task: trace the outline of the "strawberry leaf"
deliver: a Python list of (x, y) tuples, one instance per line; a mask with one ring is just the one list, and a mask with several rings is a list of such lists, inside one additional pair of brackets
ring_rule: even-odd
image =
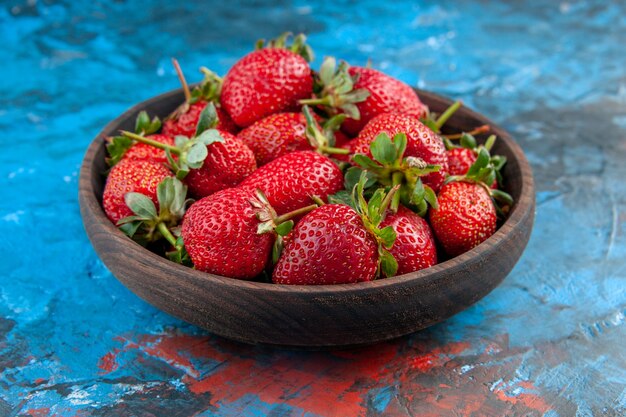
[(291, 220), (289, 220), (276, 226), (275, 229), (276, 233), (280, 236), (285, 236), (289, 234), (293, 228), (295, 223)]
[(208, 155), (208, 151), (207, 146), (201, 142), (197, 142), (190, 147), (187, 153), (186, 157), (187, 163), (189, 168), (196, 169), (200, 168), (202, 166), (205, 159)]
[(438, 208), (438, 202), (437, 197), (434, 191), (430, 186), (426, 185), (424, 185), (424, 199), (433, 209), (437, 210)]
[(352, 158), (352, 162), (353, 162), (361, 167), (365, 169), (375, 169), (380, 168), (380, 165), (375, 162), (370, 158), (367, 156), (363, 154), (355, 154)]
[(140, 134), (145, 134), (146, 130), (148, 130), (150, 126), (150, 120), (147, 112), (145, 111), (141, 111), (138, 115), (136, 119), (135, 126), (135, 133)]
[(367, 180), (364, 186), (365, 189), (372, 187), (376, 183), (376, 179), (374, 174), (368, 171), (364, 171), (364, 170), (358, 167), (350, 167), (346, 172), (344, 179), (344, 186), (346, 190), (353, 190), (358, 183), (360, 179), (362, 172), (366, 172)]
[(377, 227), (380, 223), (382, 219), (383, 213), (381, 212), (381, 208), (385, 192), (382, 188), (378, 188), (374, 193), (370, 199), (367, 206), (367, 214), (372, 224)]
[(120, 230), (124, 233), (129, 237), (132, 238), (134, 237), (138, 229), (142, 226), (143, 222), (141, 221), (132, 221), (120, 225), (118, 226)]
[(124, 198), (126, 204), (131, 210), (134, 213), (138, 216), (147, 220), (152, 219), (157, 217), (157, 213), (156, 208), (152, 200), (148, 197), (140, 193), (134, 192), (126, 193)]
[(208, 129), (212, 129), (217, 125), (218, 121), (216, 110), (214, 103), (209, 102), (200, 114), (198, 122), (196, 128), (195, 136), (198, 136)]
[(328, 196), (329, 203), (334, 204), (341, 204), (349, 206), (355, 208), (351, 193), (346, 190), (342, 190), (332, 195)]
[(390, 252), (386, 250), (382, 249), (380, 252), (380, 264), (382, 272), (386, 277), (391, 277), (395, 275), (398, 269), (398, 264), (396, 260)]
[(390, 249), (393, 245), (395, 241), (397, 236), (395, 231), (392, 226), (387, 226), (378, 231), (378, 236), (382, 244), (385, 248)]
[(391, 164), (397, 159), (397, 155), (396, 148), (391, 140), (387, 134), (383, 132), (378, 135), (370, 145), (370, 149), (374, 160), (382, 164), (386, 165)]
[(406, 134), (402, 133), (397, 133), (393, 138), (393, 143), (396, 149), (396, 158), (402, 160), (408, 143)]
[(113, 166), (119, 162), (127, 151), (134, 143), (132, 139), (125, 136), (116, 136), (109, 139), (109, 143), (105, 146), (109, 155), (107, 162), (109, 166)]
[(474, 149), (477, 147), (477, 143), (475, 137), (467, 133), (463, 133), (460, 139), (460, 144), (462, 148), (470, 149)]

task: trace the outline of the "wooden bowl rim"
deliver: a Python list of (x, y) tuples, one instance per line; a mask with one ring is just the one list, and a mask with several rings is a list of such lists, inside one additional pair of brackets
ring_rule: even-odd
[[(200, 271), (174, 263), (142, 247), (128, 238), (107, 218), (92, 186), (92, 167), (96, 154), (104, 144), (104, 137), (111, 136), (118, 125), (130, 115), (136, 114), (152, 103), (166, 99), (176, 95), (182, 95), (182, 89), (176, 89), (151, 98), (135, 105), (107, 124), (90, 144), (83, 159), (79, 179), (79, 194), (81, 206), (90, 211), (108, 232), (124, 239), (124, 245), (142, 250), (148, 262), (157, 264), (163, 272), (175, 275), (184, 274), (189, 278), (199, 281), (208, 281), (226, 287), (234, 287), (254, 291), (315, 295), (321, 296), (342, 293), (365, 293), (383, 288), (392, 290), (396, 287), (401, 287), (408, 283), (423, 280), (422, 284), (433, 283), (445, 276), (447, 272), (453, 272), (469, 262), (485, 255), (493, 248), (498, 246), (506, 236), (517, 228), (532, 208), (534, 200), (534, 183), (530, 166), (521, 148), (506, 131), (484, 116), (464, 106), (458, 111), (484, 124), (488, 124), (497, 135), (499, 141), (504, 141), (514, 155), (520, 170), (522, 188), (519, 196), (506, 220), (491, 237), (468, 252), (435, 265), (426, 269), (411, 273), (378, 280), (348, 284), (316, 285), (287, 285), (240, 280)], [(452, 100), (428, 91), (416, 89), (423, 101), (435, 100), (450, 104)]]

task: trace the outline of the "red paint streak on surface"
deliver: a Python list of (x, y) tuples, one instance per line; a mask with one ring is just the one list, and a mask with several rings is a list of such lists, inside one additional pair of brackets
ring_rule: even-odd
[(25, 411), (26, 415), (27, 415), (31, 417), (46, 417), (50, 416), (50, 409), (46, 407), (42, 408), (39, 408), (29, 409)]
[[(504, 383), (490, 391), (493, 381), (509, 376), (514, 382), (517, 363), (520, 351), (509, 349), (506, 334), (485, 342), (482, 348), (459, 342), (438, 346), (432, 341), (418, 341), (410, 345), (403, 339), (358, 350), (316, 353), (297, 353), (251, 347), (232, 343), (216, 338), (167, 333), (160, 335), (147, 335), (133, 339), (116, 339), (124, 345), (104, 356), (100, 362), (102, 369), (109, 372), (125, 365), (125, 360), (119, 356), (130, 351), (138, 351), (151, 358), (161, 360), (182, 373), (182, 381), (190, 392), (197, 394), (211, 393), (210, 405), (218, 409), (253, 394), (266, 404), (284, 404), (318, 416), (364, 416), (370, 411), (367, 406), (371, 390), (389, 387), (395, 392), (383, 413), (387, 416), (404, 416), (410, 413), (426, 417), (450, 414), (461, 416), (500, 415), (503, 409), (512, 410), (521, 415), (530, 411), (543, 413), (550, 408), (530, 382)], [(522, 389), (515, 396), (511, 388)]]

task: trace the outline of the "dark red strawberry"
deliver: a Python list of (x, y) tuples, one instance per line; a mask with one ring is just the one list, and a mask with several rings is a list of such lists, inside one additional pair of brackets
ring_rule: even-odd
[(253, 152), (244, 144), (232, 134), (212, 128), (216, 122), (215, 106), (211, 103), (205, 107), (200, 116), (195, 134), (192, 138), (176, 136), (176, 146), (169, 146), (129, 132), (123, 132), (124, 135), (137, 141), (143, 143), (166, 150), (178, 159), (168, 158), (170, 164), (177, 177), (184, 180), (192, 196), (199, 198), (204, 197), (222, 189), (236, 186), (256, 169), (256, 162)]
[(103, 207), (108, 218), (115, 224), (122, 219), (133, 214), (130, 208), (126, 205), (125, 198), (126, 194), (132, 192), (143, 194), (148, 197), (156, 204), (157, 202), (157, 186), (165, 178), (172, 176), (171, 172), (164, 164), (147, 160), (130, 160), (120, 162), (113, 167), (108, 175), (103, 194)]
[(436, 191), (440, 189), (448, 173), (448, 167), (446, 150), (443, 142), (439, 136), (415, 118), (397, 114), (387, 113), (376, 116), (367, 124), (352, 143), (352, 154), (364, 154), (371, 157), (370, 145), (380, 133), (385, 133), (391, 137), (399, 133), (404, 133), (408, 142), (403, 156), (420, 158), (427, 164), (440, 166), (439, 171), (428, 174), (422, 179), (424, 184), (429, 186)]
[(448, 183), (443, 187), (438, 195), (438, 209), (430, 209), (429, 216), (430, 222), (437, 238), (448, 255), (457, 256), (468, 251), (483, 242), (495, 232), (497, 218), (496, 209), (489, 194), (483, 185), (462, 181)]
[(312, 93), (313, 81), (308, 61), (297, 53), (302, 51), (311, 52), (303, 45), (304, 37), (301, 35), (295, 38), (293, 46), (288, 49), (285, 45), (286, 35), (264, 49), (257, 50), (245, 56), (232, 67), (224, 78), (221, 94), (221, 103), (234, 122), (241, 127), (246, 127), (263, 118), (274, 113), (294, 111), (299, 109), (298, 100), (310, 97)]
[[(168, 161), (165, 151), (156, 147), (142, 143), (135, 143), (127, 150), (121, 160), (150, 160), (166, 164)], [(154, 141), (162, 143), (167, 145), (174, 146), (174, 138), (170, 136), (162, 134), (153, 134), (145, 137)]]
[(352, 207), (342, 204), (331, 204), (323, 205), (304, 216), (297, 224), (285, 245), (272, 276), (272, 282), (282, 284), (319, 285), (324, 284), (342, 284), (373, 280), (379, 275), (394, 276), (398, 266), (390, 251), (397, 236), (391, 226), (380, 228), (383, 215), (398, 187), (388, 194), (381, 189), (377, 190), (368, 203), (363, 196), (364, 186), (367, 180), (364, 172), (355, 189), (357, 198), (351, 201)]
[(236, 134), (238, 129), (225, 111), (220, 106), (219, 101), (222, 85), (222, 79), (216, 74), (204, 67), (200, 70), (205, 74), (205, 78), (200, 85), (192, 90), (190, 90), (178, 61), (175, 59), (171, 59), (182, 86), (185, 97), (185, 102), (180, 106), (164, 121), (162, 133), (173, 137), (179, 135), (191, 137), (195, 134), (196, 128), (200, 115), (209, 102), (214, 103), (218, 122), (215, 128), (231, 133)]
[(350, 135), (356, 136), (370, 120), (379, 115), (385, 113), (407, 114), (420, 118), (427, 116), (428, 108), (420, 100), (415, 91), (408, 85), (375, 69), (362, 67), (349, 67), (349, 73), (353, 76), (359, 76), (353, 88), (367, 90), (371, 94), (364, 101), (356, 104), (360, 114), (360, 119), (347, 118), (341, 128)]
[(381, 227), (392, 226), (396, 233), (396, 239), (390, 251), (398, 263), (397, 275), (405, 274), (427, 268), (437, 263), (437, 255), (434, 237), (431, 229), (425, 219), (403, 206), (399, 206), (397, 213), (388, 210), (385, 218), (381, 224)]
[(260, 189), (266, 194), (269, 201), (276, 211), (281, 214), (309, 205), (312, 196), (317, 196), (326, 202), (327, 196), (335, 193), (343, 188), (343, 175), (338, 166), (327, 157), (313, 151), (297, 151), (282, 156), (259, 168), (240, 184), (240, 187), (250, 189)]
[[(197, 201), (188, 210), (184, 217), (182, 227), (182, 237), (187, 251), (196, 269), (237, 279), (252, 279), (262, 272), (270, 257), (276, 234), (288, 234), (294, 224), (285, 217), (278, 217), (263, 195), (252, 190), (241, 188), (232, 188), (223, 190)], [(307, 210), (312, 210), (316, 205), (311, 205), (298, 213), (302, 214)], [(287, 228), (281, 227), (288, 224)]]

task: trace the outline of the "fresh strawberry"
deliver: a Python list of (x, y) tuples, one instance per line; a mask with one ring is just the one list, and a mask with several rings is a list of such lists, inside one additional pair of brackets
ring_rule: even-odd
[(357, 198), (352, 200), (352, 204), (355, 208), (341, 204), (326, 204), (305, 215), (297, 224), (285, 246), (273, 272), (272, 281), (279, 284), (315, 285), (328, 284), (342, 284), (374, 280), (378, 275), (394, 276), (398, 267), (397, 263), (389, 251), (397, 237), (391, 226), (380, 228), (383, 214), (397, 188), (387, 196), (382, 189), (378, 189), (367, 204), (363, 196), (364, 185), (367, 180), (364, 172), (356, 188)]
[(259, 168), (241, 183), (240, 187), (250, 189), (260, 189), (266, 194), (269, 201), (276, 211), (281, 214), (303, 207), (310, 203), (312, 196), (317, 196), (324, 200), (330, 195), (335, 193), (343, 188), (343, 175), (338, 166), (327, 157), (313, 151), (297, 151), (282, 156)]
[(284, 35), (276, 41), (272, 42), (264, 49), (257, 50), (245, 56), (232, 67), (224, 78), (221, 94), (221, 103), (234, 122), (241, 127), (246, 127), (263, 118), (275, 113), (293, 111), (299, 108), (298, 100), (306, 98), (312, 94), (313, 80), (307, 60), (298, 54), (310, 55), (310, 49), (304, 45), (304, 36), (300, 35), (294, 39), (294, 45), (288, 48), (285, 44), (287, 35)]
[(190, 137), (194, 135), (200, 115), (209, 102), (213, 102), (216, 106), (217, 124), (214, 128), (234, 134), (239, 130), (225, 111), (220, 107), (219, 102), (222, 84), (222, 79), (214, 73), (206, 68), (200, 68), (205, 75), (203, 82), (197, 87), (192, 90), (190, 90), (178, 61), (172, 58), (172, 61), (182, 86), (185, 97), (185, 102), (180, 106), (164, 121), (162, 133), (173, 137), (179, 135)]
[[(466, 133), (460, 137), (460, 146), (455, 145), (448, 139), (444, 137), (447, 149), (449, 169), (449, 174), (455, 176), (461, 176), (465, 175), (476, 161), (479, 150), (483, 145), (478, 145), (473, 135)], [(496, 169), (496, 178), (489, 187), (494, 189), (498, 188), (498, 181), (501, 181), (500, 170), (506, 162), (506, 157), (499, 155), (495, 155), (490, 158)], [(485, 143), (484, 147), (490, 151), (496, 139), (496, 135), (491, 135)]]
[[(513, 202), (511, 196), (502, 191), (489, 188), (486, 184), (491, 184), (496, 176), (496, 168), (491, 159), (488, 151), (485, 147), (481, 147), (475, 162), (464, 176), (452, 176), (447, 179), (447, 184), (443, 186), (438, 195), (438, 207), (433, 207), (429, 213), (430, 223), (437, 238), (448, 255), (456, 256), (468, 251), (484, 241), (494, 233), (496, 229), (497, 215), (506, 212)], [(505, 204), (503, 209), (497, 206), (496, 201)]]
[[(293, 222), (289, 220), (293, 213), (285, 217), (276, 216), (276, 212), (272, 208), (262, 194), (249, 189), (239, 188), (230, 188), (218, 192), (202, 199), (193, 204), (184, 216), (182, 227), (182, 237), (187, 251), (196, 269), (237, 279), (252, 279), (261, 273), (266, 265), (271, 254), (276, 235), (287, 234), (293, 226)], [(302, 214), (313, 209), (316, 205), (310, 205), (296, 213)]]
[[(163, 163), (167, 161), (167, 157), (164, 151), (138, 143), (134, 140), (125, 136), (106, 137), (107, 144), (106, 147), (108, 155), (107, 162), (109, 166), (113, 166), (123, 159), (128, 160), (152, 160)], [(174, 145), (174, 139), (168, 136), (156, 133), (161, 127), (161, 122), (158, 117), (154, 117), (151, 121), (146, 111), (141, 111), (136, 118), (135, 127), (134, 131), (136, 135), (148, 137), (150, 140), (168, 145)]]
[(390, 113), (377, 115), (367, 124), (352, 143), (352, 154), (364, 154), (371, 157), (370, 145), (380, 133), (385, 132), (391, 137), (399, 133), (405, 133), (407, 141), (404, 157), (416, 157), (431, 165), (437, 165), (441, 168), (436, 172), (431, 173), (423, 178), (423, 183), (436, 191), (440, 189), (447, 175), (448, 169), (446, 150), (442, 139), (430, 129), (413, 117)]
[[(256, 168), (256, 163), (253, 152), (244, 144), (232, 134), (214, 129), (216, 122), (215, 106), (211, 102), (203, 111), (198, 122), (195, 135), (191, 138), (176, 136), (176, 146), (171, 146), (156, 142), (129, 132), (123, 132), (123, 134), (139, 142), (163, 149), (170, 153), (169, 162), (177, 177), (184, 180), (192, 196), (199, 198), (204, 197), (222, 189), (236, 186), (253, 172)], [(177, 155), (176, 161), (172, 155)]]
[[(166, 164), (168, 159), (165, 151), (156, 147), (142, 143), (135, 143), (126, 151), (122, 159), (125, 160), (150, 160)], [(173, 146), (175, 145), (174, 138), (171, 136), (160, 134), (154, 134), (146, 136), (148, 139), (168, 145)]]
[(163, 179), (173, 176), (171, 172), (164, 164), (147, 160), (127, 160), (116, 164), (111, 170), (107, 178), (103, 194), (103, 205), (106, 215), (112, 222), (117, 224), (118, 221), (133, 214), (132, 210), (128, 207), (125, 201), (125, 194), (132, 192), (141, 193), (148, 197), (156, 204), (157, 202), (157, 186)]
[(438, 240), (448, 255), (457, 256), (473, 248), (495, 233), (497, 216), (495, 207), (488, 193), (483, 186), (473, 183), (460, 181), (448, 183), (443, 187), (438, 195), (438, 209), (431, 209), (429, 219)]
[(385, 218), (381, 224), (381, 227), (392, 226), (396, 233), (396, 239), (390, 251), (398, 263), (397, 275), (405, 274), (427, 268), (437, 263), (437, 255), (434, 237), (431, 229), (426, 220), (404, 206), (400, 206), (397, 212), (388, 211)]

